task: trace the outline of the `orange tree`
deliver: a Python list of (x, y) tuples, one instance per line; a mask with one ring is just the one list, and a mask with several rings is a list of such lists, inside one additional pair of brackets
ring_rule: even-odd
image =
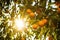
[(59, 37), (60, 39), (59, 35), (60, 37), (59, 33), (60, 35), (59, 31), (60, 32), (59, 26), (60, 18), (60, 1), (58, 0), (53, 1), (51, 0), (1, 0), (0, 3), (0, 40), (60, 40)]

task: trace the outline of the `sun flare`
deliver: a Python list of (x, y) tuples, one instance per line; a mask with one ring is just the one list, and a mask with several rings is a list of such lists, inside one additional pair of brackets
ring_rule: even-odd
[(15, 18), (15, 23), (16, 29), (17, 27), (19, 31), (20, 30), (24, 28), (26, 23), (23, 18), (22, 20), (20, 17), (20, 16), (19, 14), (17, 18)]
[(22, 29), (24, 26), (25, 25), (23, 20), (16, 19), (15, 22), (16, 27), (17, 25), (18, 30)]

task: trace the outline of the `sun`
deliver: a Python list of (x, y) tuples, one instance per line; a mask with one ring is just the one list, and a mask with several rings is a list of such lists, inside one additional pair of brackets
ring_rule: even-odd
[(25, 24), (23, 20), (19, 19), (16, 19), (15, 22), (16, 27), (17, 25), (18, 30), (22, 29), (23, 28)]
[(29, 22), (27, 21), (27, 17), (22, 18), (21, 15), (18, 15), (14, 20), (14, 28), (18, 30), (19, 32), (20, 30), (23, 31), (27, 28), (28, 28)]
[(17, 16), (19, 17), (15, 18), (15, 27), (19, 30), (23, 29), (25, 27), (25, 23), (24, 19), (21, 19), (19, 15)]

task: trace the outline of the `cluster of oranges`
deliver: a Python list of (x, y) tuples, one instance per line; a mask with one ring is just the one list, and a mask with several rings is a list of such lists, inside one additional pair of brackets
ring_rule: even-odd
[(26, 11), (29, 15), (30, 17), (34, 17), (35, 15), (32, 11), (31, 9), (27, 9)]
[(47, 23), (47, 19), (43, 19), (39, 21), (35, 24), (34, 23), (32, 27), (34, 28), (32, 29), (37, 29), (39, 25), (41, 27), (42, 27)]
[[(47, 19), (43, 19), (34, 24), (32, 26), (33, 29), (37, 29), (39, 25), (40, 27), (44, 26), (47, 22)], [(28, 13), (30, 17), (34, 17), (35, 15), (32, 11), (31, 9), (27, 9), (26, 12)]]
[(45, 26), (43, 25), (47, 23), (47, 19), (42, 19), (42, 20), (38, 22), (39, 26)]

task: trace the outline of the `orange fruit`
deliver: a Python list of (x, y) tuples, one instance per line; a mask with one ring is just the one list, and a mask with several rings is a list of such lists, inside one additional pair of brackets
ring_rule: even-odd
[(44, 19), (42, 20), (44, 24), (47, 23), (47, 19)]
[(33, 26), (33, 29), (37, 29), (38, 27), (38, 25), (37, 24), (33, 24), (32, 28)]
[(44, 25), (43, 21), (40, 21), (38, 22), (39, 26), (43, 26)]
[(44, 26), (47, 22), (47, 19), (42, 19), (42, 20), (38, 22), (39, 27), (40, 26)]
[(27, 9), (27, 11), (26, 12), (30, 14), (32, 12), (31, 9)]
[(33, 12), (29, 14), (31, 16), (29, 17), (34, 17), (35, 15)]

